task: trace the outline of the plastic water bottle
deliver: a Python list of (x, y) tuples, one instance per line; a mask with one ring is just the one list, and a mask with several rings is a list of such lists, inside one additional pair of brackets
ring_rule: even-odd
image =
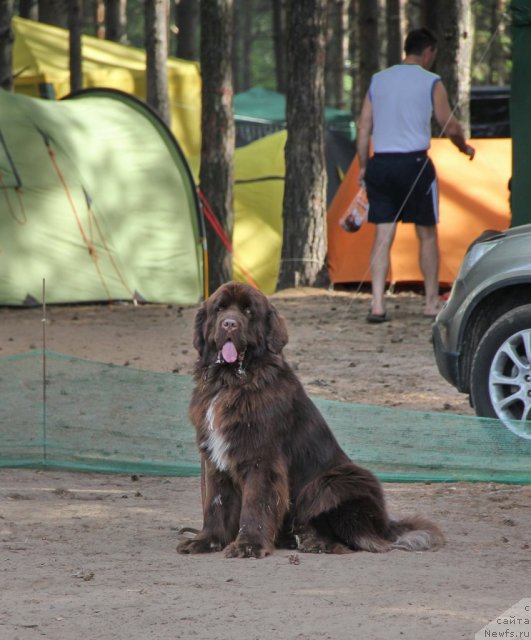
[(357, 193), (353, 201), (346, 212), (340, 220), (340, 226), (346, 231), (350, 233), (357, 232), (361, 227), (364, 221), (366, 220), (369, 207), (365, 186), (362, 186)]

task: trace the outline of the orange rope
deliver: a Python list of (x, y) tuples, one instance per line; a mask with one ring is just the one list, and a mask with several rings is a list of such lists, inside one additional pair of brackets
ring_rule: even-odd
[(58, 177), (62, 185), (77, 223), (82, 238), (91, 256), (97, 258), (96, 250), (92, 243), (89, 240), (86, 235), (74, 202), (65, 179), (57, 163), (55, 154), (49, 143), (45, 142), (47, 147), (48, 153)]
[(198, 195), (203, 205), (206, 217), (212, 228), (217, 235), (240, 269), (247, 282), (257, 289), (259, 289), (259, 287), (249, 271), (235, 252), (232, 244), (227, 236), (223, 227), (215, 215), (208, 201), (199, 188), (197, 188)]
[(89, 220), (91, 227), (91, 238), (93, 237), (92, 228), (92, 221), (94, 222), (97, 232), (112, 265), (120, 281), (131, 297), (134, 298), (134, 292), (130, 289), (123, 276), (106, 241), (105, 237), (102, 231), (94, 211), (91, 206), (90, 201), (87, 195), (86, 196), (89, 216)]
[(126, 284), (112, 256), (98, 224), (95, 216), (87, 200), (90, 228), (90, 240), (87, 236), (68, 186), (56, 159), (56, 156), (48, 140), (44, 138), (48, 153), (58, 177), (62, 185), (77, 223), (82, 239), (93, 261), (101, 283), (106, 292), (107, 298), (110, 302), (111, 298), (110, 291), (107, 285), (99, 264), (99, 257), (93, 242), (92, 219), (94, 219), (101, 240), (110, 258), (112, 264), (122, 283), (133, 299), (134, 295)]

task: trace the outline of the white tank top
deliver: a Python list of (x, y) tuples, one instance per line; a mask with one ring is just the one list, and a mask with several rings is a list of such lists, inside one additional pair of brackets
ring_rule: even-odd
[(426, 150), (430, 147), (431, 137), (431, 119), (433, 107), (433, 90), (435, 84), (441, 77), (424, 69), (420, 65), (406, 64), (399, 64), (377, 73), (372, 78), (369, 91), (373, 114), (373, 149), (375, 153), (402, 153)]

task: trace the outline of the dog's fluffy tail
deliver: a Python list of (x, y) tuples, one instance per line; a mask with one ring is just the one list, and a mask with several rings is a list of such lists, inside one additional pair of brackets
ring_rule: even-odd
[(390, 547), (394, 549), (400, 549), (408, 551), (416, 551), (435, 550), (444, 545), (445, 541), (444, 536), (439, 528), (432, 522), (420, 516), (414, 516), (412, 517), (403, 519), (396, 521), (391, 521), (389, 531)]

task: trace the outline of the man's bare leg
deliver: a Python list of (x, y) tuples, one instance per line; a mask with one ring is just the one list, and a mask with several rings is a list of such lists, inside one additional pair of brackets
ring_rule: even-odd
[(419, 242), (419, 262), (421, 270), (423, 274), (425, 287), (425, 301), (423, 313), (427, 316), (435, 316), (439, 309), (439, 254), (437, 228), (436, 225), (428, 226), (424, 226), (416, 225), (416, 231)]
[(379, 224), (375, 224), (375, 235), (370, 260), (372, 284), (372, 299), (371, 312), (376, 315), (381, 315), (385, 314), (385, 306), (384, 299), (386, 279), (389, 270), (390, 260), (390, 251), (396, 232), (396, 223), (383, 223)]

